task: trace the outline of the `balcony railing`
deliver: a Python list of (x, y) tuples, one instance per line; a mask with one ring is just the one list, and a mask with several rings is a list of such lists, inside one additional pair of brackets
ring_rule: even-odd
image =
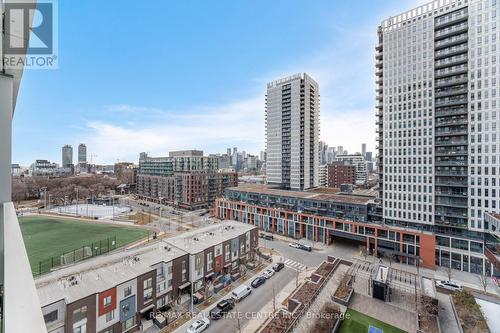
[(0, 204), (0, 222), (3, 226), (3, 275), (3, 290), (4, 292), (2, 310), (2, 319), (5, 333), (15, 332), (46, 333), (46, 328), (32, 274), (19, 224), (15, 210), (12, 202)]

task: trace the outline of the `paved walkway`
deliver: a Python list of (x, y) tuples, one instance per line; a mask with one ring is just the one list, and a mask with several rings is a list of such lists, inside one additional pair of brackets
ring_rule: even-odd
[[(354, 293), (349, 305), (349, 307), (368, 316), (370, 316), (406, 331), (410, 333), (414, 333), (417, 329), (416, 324), (416, 314), (413, 312), (407, 311), (376, 299), (356, 293)], [(442, 331), (445, 332), (456, 332), (454, 331)]]
[(348, 272), (349, 266), (340, 264), (337, 269), (324, 288), (318, 295), (318, 296), (311, 305), (304, 317), (301, 319), (294, 332), (299, 333), (307, 333), (312, 332), (317, 320), (323, 320), (321, 319), (311, 319), (316, 315), (320, 313), (324, 305), (328, 302), (332, 302), (331, 297), (338, 286), (345, 272)]
[[(297, 287), (295, 278), (280, 291), (276, 297), (276, 310), (283, 306), (282, 304), (286, 298), (288, 298), (290, 295)], [(260, 327), (268, 318), (264, 316), (261, 318), (253, 319), (249, 321), (247, 325), (243, 328), (242, 333), (253, 333), (257, 331)], [(273, 302), (271, 299), (260, 311), (260, 313), (265, 314), (269, 314), (274, 313)], [(299, 272), (299, 279), (298, 277), (299, 284), (309, 275), (316, 269), (311, 267), (310, 269)]]
[(459, 327), (453, 312), (452, 308), (450, 295), (445, 294), (437, 292), (437, 296), (439, 309), (438, 310), (438, 318), (442, 333), (443, 332), (459, 332)]

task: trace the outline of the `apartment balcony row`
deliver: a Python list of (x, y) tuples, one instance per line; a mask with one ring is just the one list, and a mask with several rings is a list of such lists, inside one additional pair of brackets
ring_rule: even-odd
[(434, 78), (436, 79), (459, 75), (464, 74), (466, 74), (468, 70), (467, 65), (459, 65), (457, 66), (441, 69), (436, 70), (435, 73)]
[(435, 142), (435, 146), (439, 146), (443, 147), (450, 146), (466, 146), (468, 145), (468, 141), (466, 140), (446, 140), (440, 141), (436, 140)]
[(445, 227), (461, 228), (466, 229), (468, 228), (468, 221), (467, 217), (455, 217), (444, 215), (439, 215), (435, 214), (435, 225)]
[(439, 79), (436, 80), (435, 84), (435, 88), (443, 88), (451, 86), (466, 84), (467, 84), (468, 80), (467, 75), (465, 74), (460, 74), (458, 75), (452, 75), (452, 77), (446, 77)]
[(436, 99), (435, 103), (435, 107), (444, 107), (451, 106), (466, 105), (468, 102), (467, 95), (460, 95), (465, 97), (458, 97), (460, 98), (454, 97), (440, 98)]
[(466, 53), (458, 55), (457, 55), (450, 57), (440, 59), (436, 61), (435, 60), (434, 69), (440, 69), (444, 68), (461, 64), (466, 64), (468, 61), (468, 57)]
[(457, 181), (449, 180), (442, 180), (439, 178), (438, 177), (435, 181), (435, 186), (450, 187), (464, 187), (466, 188), (468, 186), (467, 179), (461, 180), (455, 180)]
[(467, 198), (453, 198), (437, 197), (435, 203), (435, 205), (450, 207), (455, 208), (467, 208), (468, 206), (468, 202)]
[(466, 44), (462, 44), (454, 46), (443, 49), (437, 50), (434, 53), (434, 58), (435, 60), (439, 60), (445, 58), (456, 56), (462, 54), (463, 54), (467, 55), (468, 51), (468, 45)]
[(460, 11), (447, 15), (439, 17), (435, 19), (434, 27), (435, 31), (454, 25), (457, 25), (458, 23), (467, 22), (468, 20), (468, 14), (466, 10), (464, 12)]
[(435, 133), (435, 137), (452, 136), (466, 136), (468, 133), (468, 131), (466, 127), (450, 130), (446, 130), (446, 127), (440, 127), (436, 129)]
[(435, 31), (434, 36), (435, 41), (443, 39), (450, 36), (466, 32), (468, 31), (468, 23), (464, 21), (462, 23), (445, 27), (445, 28)]
[(435, 170), (435, 176), (440, 177), (447, 177), (454, 176), (467, 177), (468, 173), (467, 174), (467, 170)]
[(466, 160), (438, 160), (434, 162), (435, 167), (436, 166), (468, 166), (468, 161)]
[(468, 124), (468, 120), (465, 118), (464, 117), (460, 118), (454, 118), (446, 117), (448, 118), (441, 117), (439, 118), (437, 118), (435, 122), (435, 127), (445, 127), (451, 125), (466, 125)]
[(463, 83), (461, 84), (454, 84), (453, 86), (441, 87), (435, 89), (435, 97), (446, 97), (450, 95), (464, 95), (464, 93), (467, 97), (468, 90), (467, 83)]
[(468, 196), (467, 189), (462, 189), (462, 190), (454, 188), (449, 188), (445, 190), (441, 188), (442, 189), (437, 190), (434, 192), (435, 196), (453, 197), (462, 198), (466, 197)]
[(434, 42), (435, 50), (438, 50), (457, 45), (462, 44), (464, 44), (468, 42), (468, 37), (467, 33), (463, 33), (463, 34), (455, 36), (449, 37), (445, 39)]
[(467, 213), (467, 205), (464, 207), (453, 208), (445, 207), (435, 204), (435, 216), (437, 217), (452, 218), (463, 219), (467, 219), (468, 214)]
[(463, 115), (467, 115), (468, 111), (466, 106), (460, 106), (456, 107), (444, 107), (437, 110), (436, 109), (435, 116), (436, 118)]
[(455, 149), (447, 150), (442, 150), (436, 149), (435, 154), (436, 157), (442, 157), (461, 156), (468, 156), (468, 151), (466, 150), (459, 150)]

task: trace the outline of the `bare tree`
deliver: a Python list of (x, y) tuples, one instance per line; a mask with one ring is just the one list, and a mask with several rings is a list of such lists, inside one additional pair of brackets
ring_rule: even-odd
[(479, 274), (479, 279), (480, 283), (483, 288), (484, 292), (486, 293), (488, 285), (489, 280), (488, 282), (489, 277), (487, 275), (483, 274), (481, 274), (480, 276)]
[(451, 281), (453, 271), (452, 273), (451, 261), (447, 267), (446, 266), (446, 271), (448, 279), (448, 281)]

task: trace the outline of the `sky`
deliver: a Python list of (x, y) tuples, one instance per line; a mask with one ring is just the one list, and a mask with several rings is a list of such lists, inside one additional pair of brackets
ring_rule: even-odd
[(58, 0), (58, 51), (59, 67), (55, 70), (26, 70), (23, 76), (14, 119), (13, 136), (13, 162), (27, 166), (37, 159), (47, 159), (61, 164), (61, 147), (67, 143), (73, 146), (75, 160), (78, 143), (85, 143), (94, 163), (109, 164), (119, 161), (137, 162), (140, 152), (145, 151), (154, 156), (165, 156), (168, 151), (182, 149), (202, 149), (207, 153), (224, 153), (229, 146), (257, 155), (265, 146), (265, 95), (267, 82), (300, 72), (306, 72), (318, 82), (320, 87), (320, 139), (332, 146), (342, 146), (351, 152), (361, 151), (361, 143), (367, 143), (368, 151), (375, 149), (375, 61), (376, 29), (382, 20), (426, 2), (419, 0), (367, 0), (349, 1), (315, 0), (190, 1)]

